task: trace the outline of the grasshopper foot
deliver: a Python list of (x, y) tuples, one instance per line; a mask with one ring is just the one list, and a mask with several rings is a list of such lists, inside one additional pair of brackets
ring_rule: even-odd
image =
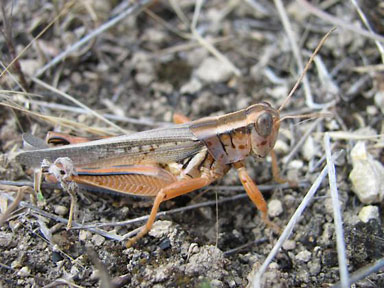
[(280, 235), (282, 230), (281, 229), (278, 225), (269, 219), (267, 215), (263, 215), (262, 218), (265, 224), (270, 228), (277, 234)]
[(148, 230), (148, 227), (146, 225), (142, 227), (139, 233), (135, 236), (129, 239), (128, 240), (126, 244), (126, 248), (130, 248), (131, 247), (140, 239), (147, 234), (150, 229), (150, 227)]

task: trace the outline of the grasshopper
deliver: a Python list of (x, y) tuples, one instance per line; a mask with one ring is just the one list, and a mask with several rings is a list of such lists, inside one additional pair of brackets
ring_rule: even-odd
[[(34, 149), (19, 153), (16, 160), (28, 166), (37, 167), (43, 163), (42, 172), (49, 178), (64, 183), (76, 183), (132, 195), (154, 197), (154, 203), (148, 220), (139, 233), (127, 242), (128, 247), (144, 236), (152, 228), (160, 203), (204, 187), (221, 178), (232, 168), (236, 169), (240, 180), (250, 199), (261, 212), (263, 221), (273, 229), (278, 230), (276, 225), (268, 219), (267, 206), (262, 194), (247, 172), (243, 161), (250, 155), (262, 159), (271, 153), (274, 178), (279, 182), (283, 181), (278, 175), (276, 157), (273, 150), (278, 134), (281, 120), (289, 118), (306, 118), (315, 116), (311, 114), (280, 117), (280, 113), (292, 95), (329, 32), (322, 40), (312, 56), (297, 83), (278, 110), (265, 102), (255, 104), (239, 111), (216, 117), (209, 117), (176, 125), (172, 127), (161, 128), (120, 136), (91, 141), (81, 138), (58, 134), (48, 134), (48, 142), (70, 144), (51, 148), (45, 147), (41, 140), (29, 135), (24, 135), (24, 142)], [(72, 202), (70, 214), (71, 220), (73, 207)]]

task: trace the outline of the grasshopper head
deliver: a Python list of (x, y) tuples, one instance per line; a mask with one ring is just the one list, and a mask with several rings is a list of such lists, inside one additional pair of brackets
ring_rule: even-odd
[(253, 153), (256, 157), (261, 158), (266, 157), (268, 153), (272, 150), (275, 144), (278, 133), (280, 121), (279, 111), (275, 109), (268, 103), (263, 102), (251, 106), (246, 109), (247, 119), (247, 125), (250, 129), (250, 133), (251, 145)]

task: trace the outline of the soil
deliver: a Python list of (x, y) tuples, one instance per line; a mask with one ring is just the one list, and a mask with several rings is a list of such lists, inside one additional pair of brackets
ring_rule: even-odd
[[(196, 31), (206, 41), (197, 41), (191, 30), (196, 1), (155, 1), (143, 11), (129, 15), (81, 47), (38, 77), (42, 81), (69, 95), (102, 115), (108, 115), (113, 122), (126, 131), (141, 131), (169, 124), (176, 111), (193, 119), (233, 112), (265, 100), (278, 108), (299, 76), (297, 62), (276, 8), (271, 1), (213, 1), (204, 1), (198, 16)], [(68, 193), (43, 186), (43, 199), (33, 205), (28, 194), (0, 228), (0, 287), (7, 287), (142, 287), (245, 287), (252, 284), (253, 273), (261, 266), (279, 236), (265, 225), (251, 201), (246, 197), (160, 217), (152, 231), (131, 248), (125, 248), (125, 241), (110, 240), (110, 235), (123, 235), (143, 224), (99, 227), (108, 233), (102, 235), (88, 228), (67, 230), (63, 220), (67, 219), (71, 199)], [(379, 51), (373, 40), (352, 30), (338, 27), (321, 48), (317, 59), (307, 74), (314, 102), (322, 105), (327, 104), (333, 116), (323, 118), (293, 158), (286, 162), (287, 155), (313, 124), (314, 120), (287, 120), (282, 122), (276, 149), (283, 176), (293, 181), (308, 183), (300, 188), (280, 188), (276, 185), (264, 192), (275, 224), (283, 229), (324, 165), (323, 132), (345, 132), (356, 136), (361, 129), (370, 129), (368, 135), (383, 134), (384, 92), (382, 62)], [(10, 69), (13, 75), (29, 94), (25, 94), (9, 75), (0, 79), (2, 104), (9, 103), (40, 114), (59, 118), (46, 118), (0, 106), (0, 180), (32, 183), (32, 170), (14, 161), (14, 154), (22, 149), (22, 133), (31, 133), (43, 139), (48, 131), (58, 131), (80, 136), (96, 137), (123, 133), (56, 92), (47, 89), (33, 79), (40, 68), (80, 39), (127, 8), (131, 1), (105, 1), (89, 0), (73, 5), (38, 39), (19, 57), (23, 78), (17, 69)], [(336, 237), (328, 183), (326, 179), (263, 278), (264, 287), (329, 287), (340, 280), (336, 244)], [(342, 139), (332, 138), (333, 152), (341, 150), (345, 152), (336, 162), (337, 183), (344, 224), (348, 269), (351, 273), (383, 257), (382, 201), (372, 203), (380, 213), (365, 223), (357, 216), (364, 205), (354, 193), (349, 175), (352, 169), (351, 150), (357, 141), (350, 136)], [(60, 12), (68, 1), (3, 1), (5, 16), (1, 21), (5, 31), (0, 36), (2, 62), (8, 65)], [(112, 223), (149, 215), (151, 201), (126, 196), (82, 190), (78, 195), (75, 223), (83, 226), (93, 223)], [(333, 24), (312, 14), (299, 2), (283, 1), (304, 63)], [(168, 201), (160, 206), (163, 211), (234, 196), (243, 193), (236, 172), (230, 171), (225, 177), (210, 187)], [(365, 28), (351, 1), (322, 1), (312, 4), (351, 27)], [(270, 158), (257, 160), (249, 156), (246, 168), (258, 184), (273, 184)], [(375, 33), (383, 35), (384, 17), (380, 1), (359, 2)], [(283, 110), (283, 115), (320, 112), (310, 105), (301, 86)], [(378, 271), (357, 282), (355, 287), (384, 287), (384, 276)], [(383, 140), (365, 142), (372, 159), (384, 163)], [(3, 214), (16, 195), (2, 186), (0, 197), (0, 210)], [(11, 24), (11, 34), (6, 28), (6, 23)], [(221, 54), (213, 53), (211, 45)]]

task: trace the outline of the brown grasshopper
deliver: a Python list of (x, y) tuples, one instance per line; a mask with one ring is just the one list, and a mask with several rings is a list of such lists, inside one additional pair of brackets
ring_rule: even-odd
[[(17, 157), (18, 161), (28, 166), (37, 167), (43, 163), (43, 173), (49, 177), (64, 183), (77, 183), (111, 190), (119, 193), (154, 197), (154, 203), (147, 223), (138, 234), (127, 242), (127, 246), (131, 246), (151, 229), (156, 217), (160, 204), (165, 201), (204, 187), (224, 176), (232, 167), (236, 169), (241, 182), (250, 199), (261, 212), (265, 223), (276, 230), (276, 226), (268, 218), (266, 202), (258, 188), (246, 171), (244, 161), (250, 154), (261, 159), (271, 153), (274, 178), (280, 183), (275, 155), (273, 151), (281, 121), (287, 118), (312, 118), (314, 114), (280, 117), (280, 113), (292, 95), (301, 80), (303, 74), (278, 110), (265, 102), (259, 103), (242, 110), (221, 116), (205, 118), (165, 128), (161, 128), (137, 133), (91, 141), (81, 138), (57, 134), (48, 135), (48, 142), (68, 143), (69, 145), (42, 149), (39, 140), (29, 135), (24, 137), (24, 142), (36, 150), (22, 152)], [(306, 71), (320, 47), (327, 37), (329, 32), (322, 40), (305, 67)], [(74, 205), (71, 205), (70, 221), (71, 219)]]

